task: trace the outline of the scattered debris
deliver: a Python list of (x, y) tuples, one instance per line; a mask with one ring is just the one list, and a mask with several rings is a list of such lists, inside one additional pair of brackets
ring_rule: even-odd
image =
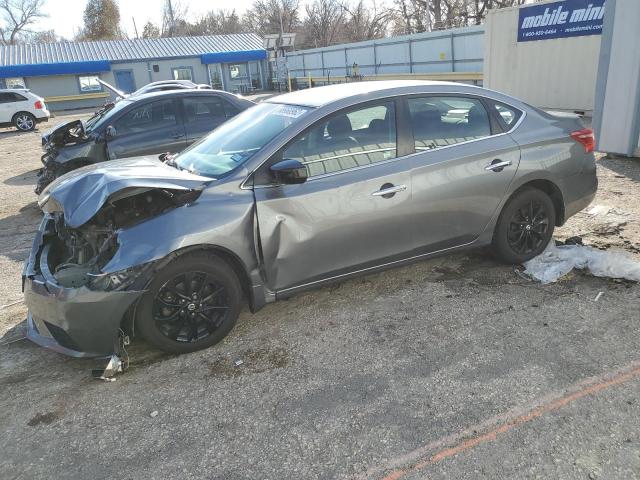
[(112, 382), (116, 380), (115, 376), (117, 373), (121, 373), (126, 369), (122, 361), (117, 355), (113, 354), (110, 358), (109, 361), (104, 369), (93, 369), (92, 374), (93, 378), (105, 381)]
[(554, 282), (574, 269), (588, 269), (593, 275), (601, 277), (620, 278), (635, 281), (640, 281), (640, 264), (623, 253), (599, 250), (594, 248), (581, 245), (565, 245), (557, 246), (551, 241), (546, 250), (538, 256), (524, 264), (524, 273), (545, 284)]
[(564, 242), (556, 240), (556, 244), (557, 246), (562, 245), (583, 245), (583, 241), (582, 237), (578, 236), (573, 236), (568, 238), (564, 241)]
[(604, 294), (603, 290), (602, 292), (601, 290), (597, 295), (594, 300), (595, 302), (599, 301), (599, 300)]
[(154, 417), (158, 416), (159, 412), (156, 410), (155, 410), (151, 412), (150, 415), (151, 418), (156, 418)]
[(245, 362), (241, 359), (236, 359), (235, 361), (234, 359), (234, 364), (236, 367), (240, 366)]

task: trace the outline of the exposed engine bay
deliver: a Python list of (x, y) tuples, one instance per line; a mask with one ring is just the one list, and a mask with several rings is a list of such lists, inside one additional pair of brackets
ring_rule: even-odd
[(46, 264), (51, 274), (61, 286), (71, 288), (99, 286), (94, 282), (100, 278), (102, 269), (114, 255), (118, 248), (117, 236), (119, 231), (193, 201), (201, 194), (199, 190), (181, 190), (130, 188), (118, 192), (110, 197), (95, 215), (86, 223), (77, 228), (72, 228), (67, 225), (62, 211), (52, 213), (53, 221), (53, 230), (46, 245)]

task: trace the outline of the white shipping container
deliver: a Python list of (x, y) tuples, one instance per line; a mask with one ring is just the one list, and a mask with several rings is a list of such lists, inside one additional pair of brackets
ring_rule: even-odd
[(539, 108), (592, 112), (594, 107), (594, 100), (601, 35), (594, 35), (521, 42), (517, 41), (519, 17), (519, 9), (530, 5), (489, 11), (486, 19), (485, 32), (484, 86), (519, 98)]

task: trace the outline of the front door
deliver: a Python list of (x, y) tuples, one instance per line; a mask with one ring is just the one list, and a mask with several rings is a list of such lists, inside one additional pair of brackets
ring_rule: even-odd
[(184, 149), (186, 145), (184, 125), (178, 111), (176, 100), (171, 98), (147, 102), (140, 104), (136, 103), (112, 123), (116, 134), (107, 139), (108, 155), (110, 159), (131, 157), (145, 155), (155, 155), (166, 152), (177, 153)]
[(132, 70), (114, 70), (113, 72), (116, 84), (117, 89), (124, 93), (130, 93), (136, 90), (133, 74)]
[(519, 146), (507, 135), (500, 135), (501, 131), (496, 131), (484, 104), (479, 98), (454, 96), (427, 96), (409, 98), (408, 103), (417, 155), (413, 155), (412, 186), (414, 207), (412, 214), (416, 247), (419, 253), (436, 251), (470, 243), (480, 235), (488, 224), (506, 193), (519, 165), (520, 155)]
[[(394, 101), (370, 104), (325, 117), (293, 141), (262, 167), (256, 176), (255, 194), (259, 232), (268, 286), (271, 290), (279, 291), (368, 268), (406, 256), (412, 247), (412, 239), (406, 218), (411, 209), (410, 158), (398, 157)], [(282, 159), (297, 159), (307, 166), (309, 177), (306, 183), (295, 185), (270, 185), (268, 166)]]

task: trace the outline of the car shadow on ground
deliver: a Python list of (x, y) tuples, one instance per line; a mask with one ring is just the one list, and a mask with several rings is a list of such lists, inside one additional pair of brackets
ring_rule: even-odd
[(17, 214), (8, 216), (0, 219), (0, 255), (15, 261), (22, 262), (27, 258), (31, 247), (31, 243), (39, 222), (41, 221), (42, 213), (35, 200), (21, 208)]
[(40, 132), (38, 128), (34, 129), (35, 130), (25, 132), (19, 131), (16, 129), (0, 129), (0, 140), (2, 139), (15, 137), (20, 136), (36, 134), (40, 134)]
[(10, 186), (16, 186), (35, 185), (37, 181), (37, 175), (40, 169), (36, 169), (29, 171), (25, 172), (6, 179), (3, 183)]
[(635, 182), (640, 182), (640, 159), (636, 158), (616, 157), (614, 156), (610, 157), (606, 156), (599, 160), (599, 164), (608, 169), (614, 172), (619, 176), (627, 178)]

